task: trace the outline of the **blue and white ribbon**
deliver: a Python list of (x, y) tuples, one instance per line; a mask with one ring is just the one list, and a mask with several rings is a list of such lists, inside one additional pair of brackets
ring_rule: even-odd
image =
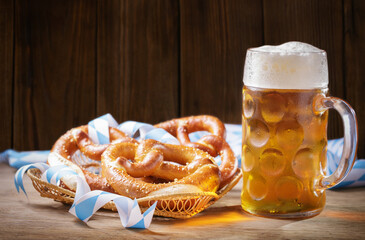
[(24, 188), (23, 179), (25, 172), (33, 168), (38, 168), (42, 173), (41, 179), (42, 179), (54, 185), (59, 185), (60, 179), (71, 175), (77, 177), (77, 188), (73, 204), (70, 209), (69, 212), (81, 220), (87, 222), (91, 218), (93, 214), (106, 204), (112, 200), (115, 204), (123, 226), (127, 228), (148, 228), (150, 225), (157, 202), (156, 202), (146, 211), (142, 214), (137, 202), (137, 201), (126, 197), (98, 190), (91, 191), (89, 186), (77, 173), (67, 166), (63, 165), (60, 165), (52, 167), (44, 163), (34, 163), (21, 167), (16, 173), (14, 179), (15, 186), (18, 192), (20, 189), (27, 195)]
[(31, 164), (34, 163), (45, 163), (47, 160), (50, 151), (46, 150), (47, 151), (28, 151), (18, 152), (14, 150), (10, 149), (9, 149), (1, 153), (0, 154), (0, 162), (8, 162), (10, 166), (18, 169), (19, 168), (25, 165)]
[(57, 186), (59, 186), (61, 178), (64, 177), (71, 175), (77, 175), (77, 173), (66, 165), (56, 165), (58, 166), (49, 167), (46, 171), (42, 171), (41, 179), (44, 181), (48, 181), (47, 182)]
[(24, 187), (23, 181), (23, 177), (26, 171), (30, 170), (28, 169), (36, 168), (40, 169), (42, 172), (46, 171), (49, 167), (49, 165), (45, 163), (36, 163), (32, 164), (26, 165), (20, 168), (16, 173), (14, 177), (14, 182), (16, 189), (19, 194), (20, 190), (19, 192), (20, 188), (24, 193), (26, 195), (27, 195), (25, 190)]
[(113, 127), (117, 128), (125, 133), (130, 137), (134, 138), (138, 140), (149, 139), (153, 139), (165, 143), (180, 145), (179, 141), (173, 136), (163, 129), (155, 128), (150, 124), (143, 123), (134, 121), (127, 121), (119, 125), (117, 123), (113, 117), (109, 113), (93, 120), (89, 122), (88, 126), (89, 136), (94, 143), (101, 144), (105, 144), (110, 143), (109, 138), (109, 127)]
[(77, 188), (74, 202), (69, 211), (72, 214), (81, 220), (87, 222), (91, 218), (93, 214), (106, 204), (111, 201), (113, 201), (116, 207), (121, 220), (122, 225), (127, 228), (148, 228), (150, 225), (157, 202), (156, 202), (147, 210), (142, 214), (136, 199), (134, 201), (129, 198), (115, 194), (98, 190), (91, 191), (88, 185), (81, 177), (77, 176)]
[(133, 121), (126, 121), (118, 126), (118, 130), (119, 129), (124, 132), (129, 136), (138, 139), (136, 140), (151, 139), (157, 140), (163, 143), (166, 143), (178, 145), (180, 144), (178, 140), (173, 136), (169, 133), (163, 129), (159, 128), (154, 128), (152, 125), (144, 123)]
[(113, 127), (117, 128), (118, 124), (115, 119), (110, 115), (112, 114), (106, 114), (93, 120), (88, 123), (88, 134), (94, 143), (99, 144), (105, 144), (109, 143), (109, 127)]

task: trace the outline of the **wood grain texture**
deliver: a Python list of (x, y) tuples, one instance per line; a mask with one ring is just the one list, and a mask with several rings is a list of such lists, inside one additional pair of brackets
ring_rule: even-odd
[[(19, 149), (48, 149), (57, 137), (71, 127), (86, 123), (91, 119), (107, 112), (112, 113), (119, 122), (129, 119), (154, 123), (183, 115), (210, 114), (217, 116), (226, 122), (241, 123), (241, 94), (244, 59), (247, 48), (268, 44), (277, 44), (294, 40), (306, 42), (326, 50), (328, 57), (331, 95), (346, 99), (354, 108), (359, 122), (359, 157), (365, 157), (365, 150), (362, 146), (365, 139), (365, 128), (361, 125), (365, 120), (364, 106), (361, 95), (364, 90), (364, 19), (365, 14), (364, 3), (359, 0), (264, 0), (260, 1), (240, 0), (152, 0), (97, 0), (55, 1), (37, 0), (33, 1), (25, 0), (8, 1), (0, 0), (0, 42), (0, 83), (2, 87), (0, 94), (0, 131), (3, 136), (0, 140), (0, 150), (11, 147)], [(329, 121), (329, 138), (342, 137), (342, 123), (338, 114), (332, 112)]]
[(56, 1), (36, 0), (32, 1), (20, 0), (16, 2), (15, 12), (15, 70), (14, 115), (14, 148), (21, 150), (26, 149), (50, 149), (57, 138), (71, 127), (86, 123), (95, 116), (96, 99), (95, 94), (95, 61), (96, 1)]
[(124, 1), (98, 1), (98, 10), (97, 63), (98, 71), (97, 78), (98, 84), (97, 93), (97, 111), (99, 115), (108, 112), (112, 113), (118, 121), (133, 120), (155, 123), (178, 116), (178, 66), (179, 62), (178, 57), (179, 28), (178, 23), (178, 2), (166, 0), (151, 1), (143, 0), (126, 0)]
[(262, 45), (262, 10), (260, 1), (212, 1), (180, 0), (181, 28), (181, 47), (180, 51), (181, 61), (181, 115), (188, 115), (209, 114), (214, 115), (226, 122), (237, 123), (241, 123), (242, 87), (243, 69), (245, 53), (249, 47)]
[[(341, 0), (327, 1), (320, 1), (312, 0), (308, 1), (298, 0), (282, 0), (278, 1), (264, 0), (263, 8), (264, 14), (264, 32), (265, 44), (274, 45), (290, 41), (299, 41), (311, 44), (327, 52), (329, 71), (329, 87), (331, 95), (342, 98), (345, 98), (345, 90), (342, 67), (344, 63), (343, 57), (343, 30), (342, 23), (343, 16)], [(342, 137), (342, 123), (337, 114), (331, 111), (329, 119), (329, 138)]]
[(1, 0), (0, 3), (0, 72), (0, 116), (0, 130), (1, 134), (0, 141), (0, 152), (8, 148), (12, 148), (12, 103), (13, 91), (12, 87), (13, 79), (13, 42), (14, 2), (7, 0)]
[(97, 1), (97, 57), (97, 97), (97, 114), (101, 115), (105, 112), (111, 113), (116, 119), (121, 119), (124, 107), (121, 107), (122, 101), (124, 97), (121, 91), (123, 88), (123, 66), (124, 60), (123, 56), (124, 42), (124, 35), (123, 26), (125, 25), (124, 6), (124, 1), (115, 1)]
[(364, 91), (365, 87), (365, 33), (365, 2), (356, 0), (354, 1), (345, 1), (344, 8), (345, 44), (345, 50), (344, 67), (346, 83), (346, 97), (348, 101), (352, 106), (356, 112), (358, 120), (359, 133), (358, 156), (363, 157), (365, 156), (365, 149), (364, 145), (365, 141), (365, 128), (364, 124), (365, 116)]
[(326, 207), (320, 215), (313, 218), (302, 220), (280, 220), (256, 217), (243, 212), (240, 203), (242, 182), (238, 183), (228, 194), (207, 209), (193, 217), (185, 220), (159, 217), (154, 217), (149, 229), (126, 229), (122, 227), (117, 213), (99, 210), (88, 222), (84, 223), (68, 213), (70, 206), (59, 203), (47, 198), (42, 198), (32, 187), (29, 178), (25, 177), (25, 188), (28, 195), (28, 201), (23, 194), (18, 194), (13, 184), (14, 169), (0, 163), (0, 217), (3, 221), (0, 225), (1, 239), (49, 239), (53, 236), (63, 239), (203, 239), (334, 239), (364, 239), (365, 231), (365, 188), (356, 188), (331, 191), (327, 191)]

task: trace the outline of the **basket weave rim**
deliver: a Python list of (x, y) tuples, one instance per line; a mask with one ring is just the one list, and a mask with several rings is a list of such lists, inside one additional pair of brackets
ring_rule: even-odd
[[(205, 205), (198, 208), (191, 212), (166, 212), (156, 209), (155, 215), (169, 217), (184, 219), (191, 217), (196, 214), (204, 210), (213, 204), (221, 198), (233, 188), (238, 182), (242, 176), (242, 170), (238, 169), (231, 182), (221, 189), (216, 193), (212, 192), (190, 193), (179, 194), (161, 195), (149, 196), (137, 199), (136, 199), (139, 204), (144, 203), (150, 203), (156, 201), (187, 201), (193, 199), (203, 199), (207, 197)], [(31, 178), (34, 188), (40, 193), (42, 197), (47, 197), (59, 201), (66, 203), (73, 203), (75, 194), (75, 192), (69, 190), (62, 187), (51, 184), (45, 181), (38, 177), (42, 172), (38, 169), (34, 168), (27, 171), (27, 175)], [(116, 211), (115, 205), (112, 201), (103, 207), (105, 209)], [(63, 196), (53, 193), (50, 189), (56, 190), (56, 192), (60, 192)], [(36, 187), (38, 185), (44, 186), (42, 188)], [(142, 207), (141, 210), (145, 210), (148, 208)]]

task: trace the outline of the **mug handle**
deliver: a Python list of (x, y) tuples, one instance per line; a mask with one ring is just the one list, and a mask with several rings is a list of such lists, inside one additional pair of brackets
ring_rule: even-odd
[(355, 112), (349, 104), (343, 100), (335, 97), (330, 97), (318, 96), (314, 103), (315, 103), (314, 108), (317, 113), (323, 112), (329, 109), (335, 109), (340, 115), (342, 119), (344, 128), (344, 141), (342, 154), (341, 159), (337, 168), (331, 175), (327, 176), (323, 176), (319, 183), (319, 189), (326, 189), (336, 185), (342, 181), (348, 174), (352, 168), (355, 161), (357, 147), (358, 133), (356, 116)]

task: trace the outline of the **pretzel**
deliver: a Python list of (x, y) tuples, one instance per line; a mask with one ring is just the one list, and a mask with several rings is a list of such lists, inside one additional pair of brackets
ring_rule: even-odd
[(200, 116), (196, 116), (186, 117), (174, 119), (157, 124), (153, 127), (160, 128), (165, 130), (178, 139), (180, 143), (186, 146), (198, 148), (209, 153), (209, 154), (216, 157), (216, 152), (202, 144), (196, 143), (191, 142), (188, 135), (193, 132), (200, 131), (207, 131), (215, 135), (225, 138), (226, 132), (224, 124), (217, 118), (212, 116), (206, 115), (202, 115)]
[(129, 161), (126, 157), (119, 157), (118, 162), (122, 167), (124, 167), (129, 174), (134, 177), (142, 177), (151, 176), (167, 180), (171, 180), (180, 179), (196, 171), (201, 166), (205, 164), (215, 164), (213, 158), (208, 154), (204, 152), (200, 152), (199, 155), (191, 151), (184, 152), (179, 154), (176, 153), (177, 146), (172, 145), (168, 147), (161, 143), (155, 140), (150, 139), (141, 142), (137, 147), (134, 162)]
[[(203, 115), (199, 116), (194, 116), (175, 119), (157, 124), (153, 127), (162, 128), (177, 138), (182, 145), (197, 148), (206, 152), (215, 157), (220, 155), (222, 159), (222, 163), (219, 167), (220, 173), (220, 189), (226, 185), (232, 179), (238, 168), (238, 163), (233, 152), (225, 140), (226, 131), (223, 123), (218, 118), (207, 115)], [(188, 134), (197, 131), (207, 131), (213, 134), (201, 138), (198, 142), (191, 142)]]
[[(219, 169), (213, 162), (213, 158), (203, 151), (191, 147), (166, 144), (161, 143), (154, 140), (146, 140), (141, 142), (141, 148), (137, 144), (128, 142), (111, 144), (102, 155), (102, 174), (107, 180), (112, 187), (118, 194), (132, 198), (139, 198), (144, 197), (154, 192), (177, 185), (192, 185), (198, 187), (200, 190), (208, 192), (216, 192), (219, 186)], [(148, 183), (133, 176), (147, 176), (147, 175), (165, 179), (166, 180), (172, 180), (165, 183)], [(174, 169), (183, 172), (178, 175), (172, 177), (163, 168), (169, 169), (174, 164), (181, 164), (183, 165)], [(139, 165), (146, 167), (147, 172), (141, 175)], [(132, 159), (131, 163), (126, 159)]]
[(213, 149), (218, 153), (216, 154), (221, 156), (222, 161), (219, 167), (220, 171), (220, 189), (230, 182), (234, 176), (238, 168), (238, 162), (235, 157), (234, 153), (227, 142), (222, 138), (218, 136), (214, 135), (206, 135), (201, 138), (198, 142), (205, 145), (207, 147), (211, 149)]
[[(108, 183), (105, 178), (87, 170), (87, 165), (80, 166), (72, 162), (72, 157), (78, 149), (83, 153), (83, 154), (91, 159), (97, 160), (101, 161), (101, 155), (110, 144), (95, 144), (89, 139), (87, 126), (82, 126), (71, 129), (58, 139), (52, 148), (51, 153), (48, 159), (48, 164), (52, 166), (65, 164), (73, 169), (86, 180), (92, 190), (101, 190), (111, 192), (115, 192)], [(109, 132), (110, 138), (112, 142), (128, 142), (137, 143), (135, 139), (127, 137), (126, 134), (115, 128), (110, 127)], [(76, 189), (74, 181), (65, 179), (64, 184), (72, 190)]]

